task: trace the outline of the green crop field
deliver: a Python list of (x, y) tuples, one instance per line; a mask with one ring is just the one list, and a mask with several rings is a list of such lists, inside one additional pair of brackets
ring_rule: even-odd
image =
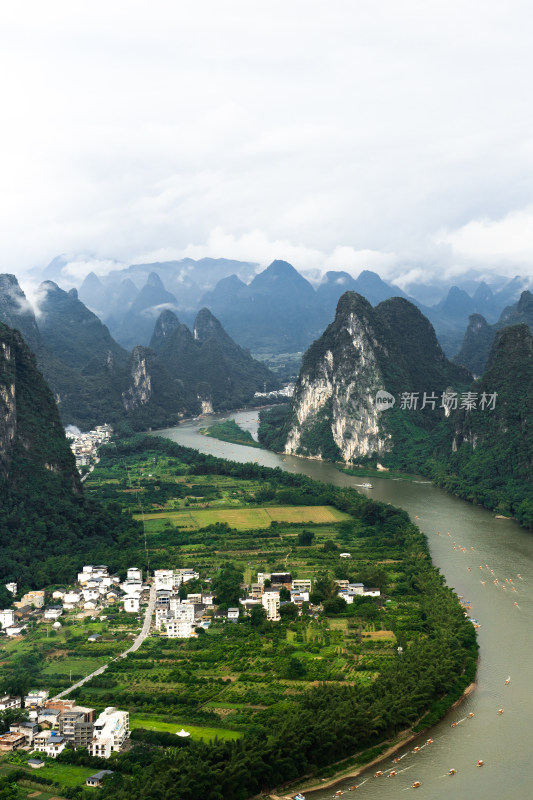
[[(350, 518), (346, 514), (332, 507), (324, 506), (278, 506), (276, 507), (213, 509), (198, 509), (173, 512), (158, 512), (143, 515), (148, 531), (152, 520), (168, 519), (177, 527), (195, 529), (218, 523), (225, 523), (238, 530), (250, 530), (270, 527), (271, 521), (295, 523), (315, 523), (320, 524), (340, 521)], [(133, 515), (137, 519), (142, 519), (142, 515)]]
[(209, 741), (216, 738), (221, 739), (237, 739), (241, 737), (242, 733), (225, 729), (212, 727), (193, 725), (186, 722), (167, 722), (156, 717), (135, 714), (130, 717), (130, 727), (132, 730), (136, 728), (166, 732), (174, 734), (183, 729), (189, 733), (192, 739), (198, 740)]

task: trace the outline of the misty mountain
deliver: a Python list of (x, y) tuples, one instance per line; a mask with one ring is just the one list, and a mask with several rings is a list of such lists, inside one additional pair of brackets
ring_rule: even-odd
[(38, 288), (41, 298), (39, 328), (42, 339), (48, 350), (69, 366), (82, 373), (93, 360), (103, 363), (112, 358), (117, 365), (125, 365), (129, 354), (112, 338), (107, 328), (94, 313), (89, 310), (79, 299), (75, 288), (66, 293), (51, 281), (46, 281)]
[(203, 410), (222, 410), (236, 407), (250, 401), (255, 391), (271, 390), (279, 387), (279, 382), (266, 366), (252, 358), (248, 352), (236, 344), (209, 310), (205, 307), (196, 316), (192, 333), (170, 310), (165, 310), (158, 319), (150, 344), (171, 377), (179, 382), (201, 402)]
[(168, 308), (177, 311), (178, 304), (175, 296), (166, 290), (161, 279), (157, 273), (152, 272), (144, 285), (134, 299), (116, 327), (112, 324), (111, 330), (118, 342), (130, 350), (137, 345), (147, 345), (150, 340), (156, 320), (163, 309)]
[(492, 346), (498, 332), (503, 328), (522, 323), (526, 324), (533, 332), (533, 294), (528, 291), (523, 291), (518, 302), (504, 309), (498, 321), (491, 326), (482, 315), (476, 314), (471, 316), (459, 353), (453, 359), (455, 363), (465, 366), (475, 375), (480, 376), (484, 372)]

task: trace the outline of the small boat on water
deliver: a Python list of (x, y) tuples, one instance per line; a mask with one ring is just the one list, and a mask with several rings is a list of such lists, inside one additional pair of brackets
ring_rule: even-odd
[(474, 712), (469, 712), (468, 716), (469, 718), (473, 718), (474, 716)]
[(303, 794), (299, 793), (294, 796), (293, 800), (305, 800), (305, 796)]
[(366, 482), (366, 483), (361, 484), (361, 488), (369, 489), (373, 489), (373, 487), (371, 483)]
[(381, 771), (377, 771), (374, 775), (375, 778), (382, 777), (383, 775), (383, 771), (379, 770)]
[(395, 777), (397, 775), (397, 771), (395, 770), (391, 770), (390, 774), (389, 772), (389, 777)]
[(358, 785), (354, 785), (350, 787), (349, 786), (349, 791), (355, 791), (358, 787)]
[(498, 714), (501, 715), (503, 714), (503, 708), (499, 708), (498, 710)]
[(426, 740), (426, 745), (429, 745), (433, 743), (433, 739), (430, 738)]
[(454, 768), (450, 768), (448, 771), (448, 775), (454, 775), (456, 774), (456, 770)]
[(478, 760), (477, 765), (478, 767), (482, 767), (484, 765), (484, 761), (482, 760)]
[(508, 677), (505, 681), (506, 686), (507, 685), (509, 684), (511, 679), (509, 675)]
[(421, 786), (421, 782), (419, 781), (414, 781), (412, 785), (412, 788), (419, 788)]

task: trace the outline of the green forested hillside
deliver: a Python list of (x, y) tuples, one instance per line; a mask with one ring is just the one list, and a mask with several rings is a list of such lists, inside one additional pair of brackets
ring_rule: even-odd
[(0, 581), (16, 580), (21, 588), (35, 588), (72, 579), (86, 557), (104, 556), (110, 549), (117, 549), (112, 558), (116, 564), (120, 560), (119, 541), (125, 549), (137, 546), (138, 524), (121, 515), (120, 509), (108, 510), (84, 499), (74, 460), (65, 436), (53, 395), (36, 366), (35, 359), (19, 333), (0, 323), (0, 547), (2, 554), (0, 561)]
[[(478, 398), (477, 409), (467, 412), (459, 411), (452, 417), (445, 451), (441, 448), (439, 457), (428, 462), (428, 467), (438, 483), (456, 494), (497, 511), (515, 516), (524, 526), (533, 528), (533, 423), (531, 412), (533, 405), (533, 335), (527, 325), (521, 324), (501, 329), (497, 334), (484, 375), (471, 386), (471, 390)], [(480, 408), (479, 400), (484, 393), (488, 396), (497, 393), (494, 411)]]

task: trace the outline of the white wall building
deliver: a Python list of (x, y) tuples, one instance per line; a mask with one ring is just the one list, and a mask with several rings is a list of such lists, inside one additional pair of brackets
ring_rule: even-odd
[(174, 585), (174, 574), (173, 570), (169, 569), (165, 570), (163, 569), (154, 571), (155, 586), (156, 590), (163, 589), (172, 589)]
[(142, 570), (138, 568), (134, 567), (132, 567), (127, 569), (127, 579), (128, 581), (133, 580), (138, 580), (142, 582)]
[(0, 624), (2, 629), (4, 630), (10, 626), (14, 625), (15, 620), (14, 611), (11, 609), (5, 609), (0, 611)]
[(279, 614), (280, 604), (280, 595), (278, 591), (272, 591), (267, 590), (263, 594), (261, 599), (262, 603), (266, 610), (267, 614), (267, 619), (273, 621), (278, 621), (280, 618)]
[(129, 735), (129, 716), (128, 712), (119, 710), (113, 707), (108, 707), (100, 715), (94, 723), (94, 727), (93, 738), (89, 746), (89, 755), (108, 758), (112, 752), (119, 752), (125, 740)]
[(167, 621), (166, 626), (166, 634), (168, 638), (189, 638), (194, 630), (194, 622), (182, 619), (172, 619)]
[(292, 589), (298, 592), (311, 592), (311, 579), (293, 579), (292, 584)]
[(129, 594), (124, 597), (124, 611), (130, 613), (138, 613), (140, 609), (140, 596), (137, 594)]

